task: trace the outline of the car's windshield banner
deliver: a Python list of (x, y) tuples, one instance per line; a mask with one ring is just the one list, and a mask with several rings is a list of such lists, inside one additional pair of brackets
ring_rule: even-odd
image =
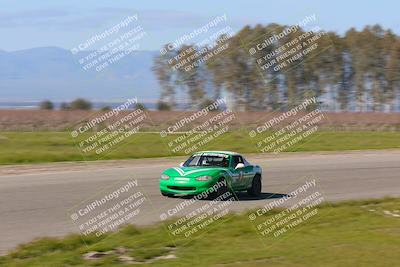
[(229, 156), (225, 154), (213, 153), (200, 153), (202, 154), (198, 153), (200, 154), (196, 154), (193, 156), (210, 156), (221, 157), (225, 158), (229, 157)]

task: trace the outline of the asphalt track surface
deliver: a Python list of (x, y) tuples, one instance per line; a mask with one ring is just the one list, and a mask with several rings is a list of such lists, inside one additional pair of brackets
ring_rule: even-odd
[[(137, 216), (133, 222), (140, 225), (159, 222), (161, 214), (182, 202), (185, 198), (166, 198), (161, 196), (158, 189), (159, 174), (166, 168), (178, 165), (182, 158), (164, 158), (162, 159), (150, 159), (96, 162), (92, 163), (64, 163), (33, 165), (8, 166), (0, 167), (0, 253), (4, 254), (19, 244), (28, 242), (38, 237), (47, 236), (60, 236), (79, 231), (70, 216), (80, 203), (87, 203), (91, 199), (115, 189), (117, 185), (124, 184), (129, 180), (137, 180), (140, 189), (150, 201), (151, 205), (144, 206), (146, 210)], [(320, 153), (294, 153), (275, 155), (248, 155), (246, 159), (263, 167), (263, 193), (260, 199), (253, 199), (244, 194), (239, 194), (239, 200), (232, 203), (231, 210), (236, 211), (261, 207), (281, 194), (286, 194), (308, 181), (315, 179), (319, 191), (323, 194), (325, 201), (333, 201), (375, 198), (389, 196), (400, 197), (400, 150), (383, 150), (381, 151), (367, 151)], [(178, 216), (190, 211), (183, 209)], [(194, 205), (203, 205), (199, 202)]]

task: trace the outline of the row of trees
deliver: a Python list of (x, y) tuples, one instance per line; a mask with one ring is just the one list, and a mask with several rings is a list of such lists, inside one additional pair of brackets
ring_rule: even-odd
[[(61, 103), (59, 108), (62, 110), (90, 110), (94, 107), (93, 106), (91, 102), (85, 99), (81, 98), (77, 98), (69, 103), (65, 102)], [(40, 101), (39, 107), (40, 109), (47, 110), (53, 110), (55, 107), (54, 103), (49, 100), (45, 100), (41, 102)], [(134, 108), (139, 109), (146, 110), (146, 108), (144, 104), (140, 103), (136, 103)], [(104, 111), (108, 110), (112, 110), (110, 106), (104, 106), (100, 109)], [(158, 106), (158, 109), (163, 110), (169, 109), (169, 106)]]
[[(60, 109), (63, 110), (88, 110), (92, 109), (92, 104), (90, 101), (80, 98), (78, 98), (69, 103), (63, 101), (60, 105)], [(42, 109), (49, 110), (53, 110), (55, 107), (54, 103), (49, 100), (44, 100), (39, 104), (39, 108)]]
[[(253, 28), (247, 26), (233, 36), (220, 36), (217, 45), (207, 51), (216, 53), (209, 60), (199, 61), (190, 68), (178, 67), (196, 58), (195, 53), (200, 53), (205, 48), (192, 45), (184, 45), (177, 49), (170, 50), (165, 46), (166, 53), (155, 57), (153, 70), (161, 86), (161, 102), (172, 107), (176, 105), (177, 95), (185, 94), (191, 107), (195, 107), (207, 101), (220, 97), (223, 93), (228, 95), (236, 108), (245, 110), (274, 109), (284, 106), (289, 107), (296, 105), (306, 98), (315, 96), (329, 104), (336, 109), (360, 111), (394, 109), (400, 90), (400, 38), (389, 30), (385, 30), (378, 25), (365, 27), (361, 32), (350, 28), (343, 37), (331, 32), (325, 33), (318, 41), (318, 47), (311, 53), (288, 68), (276, 69), (272, 68), (263, 68), (256, 60), (268, 56), (270, 63), (278, 57), (272, 56), (277, 49), (306, 33), (301, 29), (282, 38), (262, 50), (256, 50), (251, 56), (248, 50), (256, 44), (285, 30), (288, 26), (270, 24), (266, 26), (258, 25)], [(222, 44), (227, 44), (228, 48), (220, 52)], [(322, 33), (316, 31), (310, 34), (316, 36)]]

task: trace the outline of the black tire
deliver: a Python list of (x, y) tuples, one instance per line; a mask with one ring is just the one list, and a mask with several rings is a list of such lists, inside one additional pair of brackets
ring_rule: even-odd
[(253, 179), (251, 188), (248, 189), (247, 192), (250, 196), (259, 197), (261, 194), (262, 185), (261, 178), (261, 177), (258, 173)]
[[(215, 199), (220, 196), (229, 191), (227, 184), (223, 185), (225, 186), (218, 187), (217, 191), (213, 191), (213, 192), (209, 194), (209, 196), (211, 199)], [(217, 181), (220, 182), (226, 181), (225, 178), (221, 178)]]
[(167, 193), (161, 191), (161, 194), (166, 197), (170, 197), (174, 195)]

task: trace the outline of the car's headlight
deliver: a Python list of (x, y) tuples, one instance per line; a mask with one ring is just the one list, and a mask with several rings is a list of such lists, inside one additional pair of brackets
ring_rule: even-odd
[(197, 177), (196, 180), (199, 181), (208, 181), (212, 179), (212, 177), (210, 176), (199, 176), (201, 177)]
[(163, 180), (168, 180), (170, 177), (168, 175), (164, 174), (162, 174), (160, 178)]

